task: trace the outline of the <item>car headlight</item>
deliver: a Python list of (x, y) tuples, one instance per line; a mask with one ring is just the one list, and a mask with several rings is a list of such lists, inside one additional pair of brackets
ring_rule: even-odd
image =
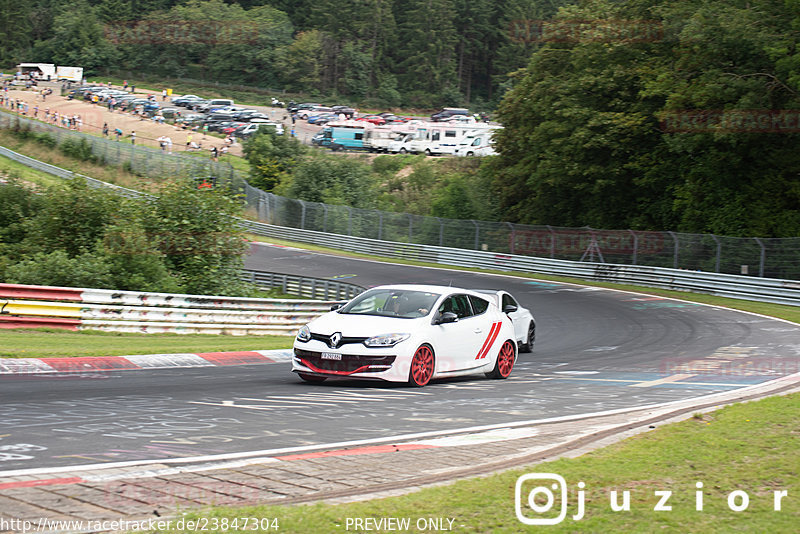
[(409, 338), (411, 334), (405, 333), (393, 333), (389, 334), (385, 334), (372, 337), (364, 341), (364, 344), (368, 347), (391, 347)]
[(299, 330), (296, 337), (297, 341), (306, 342), (311, 339), (311, 333), (308, 325), (303, 325)]

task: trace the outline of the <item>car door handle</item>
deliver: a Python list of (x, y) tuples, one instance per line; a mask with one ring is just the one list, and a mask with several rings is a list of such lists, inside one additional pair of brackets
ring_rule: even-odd
[(474, 330), (474, 333), (478, 334), (482, 333), (482, 329), (480, 328), (478, 328)]

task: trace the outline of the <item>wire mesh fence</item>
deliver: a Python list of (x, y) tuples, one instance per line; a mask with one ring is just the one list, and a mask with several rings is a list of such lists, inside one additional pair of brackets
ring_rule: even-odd
[(800, 278), (800, 238), (744, 238), (688, 233), (558, 227), (546, 225), (529, 225), (471, 220), (457, 220), (322, 204), (277, 196), (246, 185), (245, 190), (248, 205), (260, 221), (276, 225), (389, 241), (433, 245), (566, 260), (660, 267), (795, 280)]
[(241, 191), (245, 182), (246, 174), (232, 167), (229, 163), (212, 160), (206, 156), (177, 153), (170, 153), (151, 147), (135, 144), (128, 139), (104, 138), (65, 128), (6, 112), (0, 110), (0, 128), (9, 129), (22, 129), (37, 133), (47, 133), (59, 147), (68, 140), (72, 142), (83, 140), (87, 143), (98, 162), (123, 168), (135, 174), (157, 179), (172, 177), (183, 177), (206, 180)]
[(24, 128), (50, 134), (60, 146), (66, 140), (85, 139), (98, 160), (151, 178), (184, 177), (207, 180), (241, 194), (252, 217), (270, 224), (380, 240), (431, 245), (578, 261), (661, 267), (794, 280), (800, 279), (800, 238), (745, 238), (690, 233), (558, 227), (547, 225), (531, 225), (471, 220), (457, 220), (310, 202), (278, 196), (252, 187), (247, 182), (247, 175), (226, 163), (182, 154), (169, 154), (157, 149), (98, 137), (70, 130), (0, 111), (0, 128)]

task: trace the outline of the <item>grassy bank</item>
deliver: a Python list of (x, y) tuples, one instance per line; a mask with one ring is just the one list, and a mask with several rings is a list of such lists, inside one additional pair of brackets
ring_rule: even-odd
[[(800, 393), (731, 406), (642, 434), (574, 459), (564, 459), (420, 491), (404, 496), (341, 505), (283, 506), (263, 506), (238, 509), (221, 507), (190, 514), (186, 518), (277, 518), (280, 532), (293, 533), (365, 532), (352, 526), (355, 519), (409, 518), (413, 533), (418, 519), (442, 518), (446, 527), (452, 519), (452, 531), (468, 533), (514, 533), (534, 530), (518, 521), (515, 511), (515, 486), (519, 476), (534, 473), (555, 473), (566, 479), (568, 491), (567, 518), (559, 525), (546, 527), (549, 532), (797, 532), (800, 521), (800, 451), (797, 434), (797, 408), (800, 403)], [(557, 516), (558, 503), (546, 514), (538, 515), (526, 505), (528, 493), (542, 480), (531, 480), (522, 486), (523, 512), (530, 518)], [(747, 493), (750, 505), (744, 512), (731, 511), (727, 497), (736, 490)], [(609, 494), (616, 490), (621, 504), (624, 492), (630, 492), (630, 511), (611, 511)], [(578, 482), (585, 483), (585, 517), (576, 521)], [(655, 491), (672, 491), (667, 503), (671, 511), (654, 511), (660, 497)], [(788, 491), (788, 496), (782, 499), (780, 511), (774, 510), (774, 491)], [(702, 511), (696, 508), (697, 483), (702, 482)], [(391, 530), (378, 528), (369, 531), (386, 532)]]

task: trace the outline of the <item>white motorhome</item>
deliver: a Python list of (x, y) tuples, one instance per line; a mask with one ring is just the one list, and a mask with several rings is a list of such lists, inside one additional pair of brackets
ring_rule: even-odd
[(415, 153), (424, 153), (428, 155), (454, 154), (455, 150), (466, 135), (476, 131), (488, 130), (490, 126), (484, 123), (473, 122), (469, 123), (443, 123), (430, 123), (424, 127), (417, 128), (414, 138), (409, 144), (407, 151)]
[(455, 150), (454, 153), (455, 156), (475, 156), (479, 157), (483, 156), (496, 155), (497, 153), (493, 145), (493, 134), (503, 127), (493, 126), (486, 129), (480, 130), (476, 130), (466, 135)]
[[(390, 152), (389, 146), (396, 141), (406, 135), (413, 135), (420, 121), (411, 121), (407, 123), (378, 126), (371, 127), (365, 130), (364, 145), (370, 150), (374, 152)], [(398, 146), (394, 152), (398, 152), (400, 147)]]

